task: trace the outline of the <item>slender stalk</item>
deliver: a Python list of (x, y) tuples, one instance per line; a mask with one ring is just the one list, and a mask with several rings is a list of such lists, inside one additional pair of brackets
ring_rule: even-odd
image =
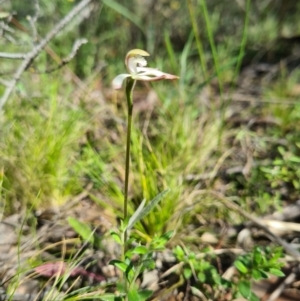
[(129, 179), (130, 159), (130, 150), (131, 134), (132, 114), (132, 110), (133, 106), (131, 105), (129, 106), (128, 107), (127, 124), (126, 153), (125, 172), (125, 178), (124, 197), (124, 221), (127, 217), (128, 213), (128, 193)]
[[(132, 96), (134, 87), (136, 82), (132, 78), (128, 78), (126, 84), (126, 88), (127, 110), (127, 125), (126, 146), (125, 169), (125, 173), (124, 196), (124, 207), (123, 212), (124, 221), (125, 223), (128, 215), (128, 199), (129, 181), (130, 159), (130, 155), (131, 133), (132, 124), (133, 106), (133, 100)], [(127, 250), (127, 241), (128, 235), (127, 230), (125, 225), (122, 246), (122, 261), (126, 260), (125, 259), (125, 255)], [(125, 274), (124, 276), (124, 283), (126, 294), (128, 293), (128, 284)], [(127, 301), (127, 295), (125, 299)]]
[[(130, 152), (131, 134), (132, 116), (133, 108), (133, 104), (132, 95), (135, 82), (133, 79), (129, 78), (127, 81), (126, 86), (127, 110), (128, 108), (127, 119), (127, 135), (126, 146), (125, 177), (124, 198), (124, 221), (125, 221), (128, 215), (128, 192), (129, 180), (130, 158)], [(127, 238), (127, 236), (125, 232), (125, 243)]]

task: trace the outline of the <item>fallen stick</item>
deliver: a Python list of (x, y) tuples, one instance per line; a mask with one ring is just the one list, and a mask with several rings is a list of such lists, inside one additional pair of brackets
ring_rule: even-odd
[(87, 6), (94, 0), (82, 0), (79, 4), (74, 7), (51, 31), (47, 34), (45, 38), (40, 41), (31, 51), (26, 54), (23, 60), (19, 67), (16, 71), (13, 77), (9, 82), (0, 101), (0, 112), (9, 98), (19, 80), (24, 72), (32, 63), (41, 52), (54, 37), (69, 23)]
[(209, 193), (213, 195), (221, 201), (227, 207), (237, 212), (249, 220), (255, 225), (260, 228), (268, 234), (269, 234), (273, 241), (282, 246), (288, 254), (298, 261), (300, 261), (300, 253), (288, 243), (275, 234), (265, 225), (257, 218), (248, 213), (229, 199), (220, 193), (213, 191), (205, 191), (205, 193)]

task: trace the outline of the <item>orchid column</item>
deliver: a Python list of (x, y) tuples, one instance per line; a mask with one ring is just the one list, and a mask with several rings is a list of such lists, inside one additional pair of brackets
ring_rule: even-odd
[[(132, 96), (134, 87), (137, 80), (142, 81), (157, 81), (165, 79), (173, 80), (180, 78), (176, 76), (171, 74), (165, 73), (157, 69), (147, 67), (147, 62), (144, 57), (149, 55), (146, 51), (139, 49), (135, 49), (128, 52), (125, 59), (125, 63), (127, 70), (130, 73), (125, 74), (121, 74), (116, 77), (115, 78), (112, 83), (113, 88), (117, 90), (121, 88), (124, 80), (126, 79), (126, 94), (128, 110), (127, 121), (127, 131), (126, 152), (125, 175), (124, 200), (124, 221), (126, 220), (128, 213), (128, 193), (129, 179), (130, 157), (131, 123), (132, 125), (133, 100)], [(124, 243), (127, 239), (125, 232)]]

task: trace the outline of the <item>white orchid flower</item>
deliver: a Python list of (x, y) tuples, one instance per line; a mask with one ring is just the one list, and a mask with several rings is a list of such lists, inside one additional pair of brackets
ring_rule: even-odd
[(146, 51), (139, 49), (133, 49), (127, 53), (125, 60), (125, 64), (128, 72), (130, 73), (125, 74), (121, 74), (115, 77), (112, 83), (112, 87), (117, 90), (122, 88), (123, 81), (127, 78), (132, 78), (133, 80), (148, 81), (157, 81), (165, 79), (173, 80), (179, 78), (179, 77), (171, 74), (165, 73), (157, 69), (153, 68), (145, 67), (147, 66), (147, 62), (144, 56), (150, 56)]

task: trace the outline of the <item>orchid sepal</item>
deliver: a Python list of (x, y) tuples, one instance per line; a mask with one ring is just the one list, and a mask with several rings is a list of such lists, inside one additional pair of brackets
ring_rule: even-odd
[(129, 74), (121, 74), (117, 76), (113, 79), (112, 84), (113, 89), (118, 90), (122, 88), (123, 81), (127, 78), (132, 76)]

